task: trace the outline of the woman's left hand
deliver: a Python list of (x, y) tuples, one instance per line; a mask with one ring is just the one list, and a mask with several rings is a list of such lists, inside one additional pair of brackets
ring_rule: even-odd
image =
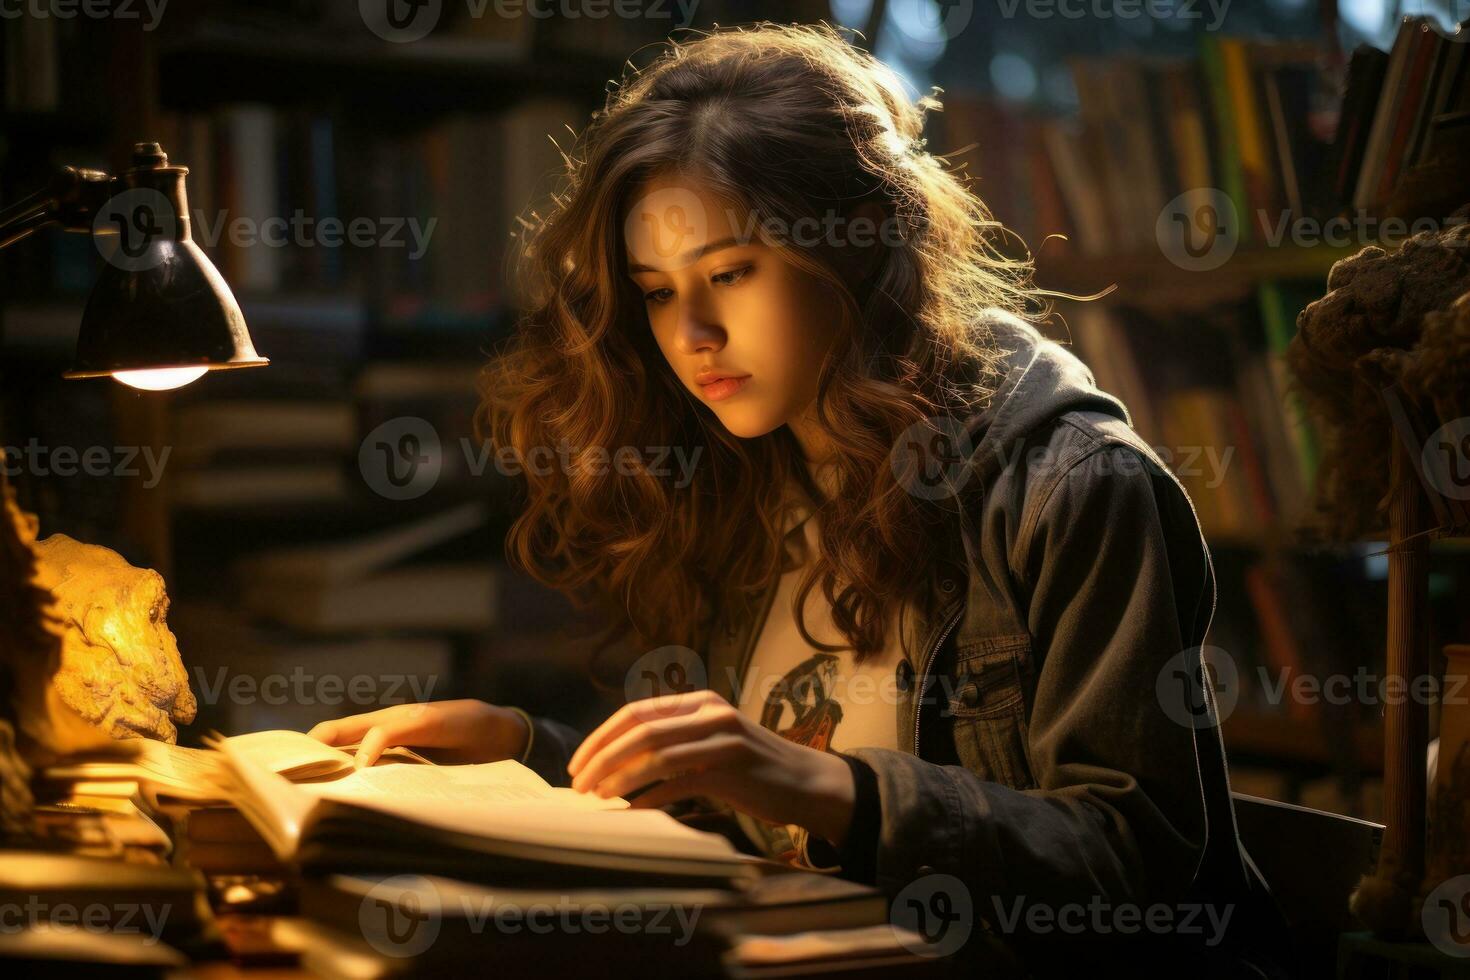
[(739, 810), (769, 822), (796, 824), (839, 846), (851, 821), (855, 790), (849, 765), (836, 755), (794, 743), (748, 719), (723, 698), (707, 689), (634, 701), (622, 707), (582, 741), (568, 765), (573, 788), (605, 797), (620, 796), (653, 782), (662, 780), (630, 802), (633, 806), (652, 807), (699, 795), (720, 799)]

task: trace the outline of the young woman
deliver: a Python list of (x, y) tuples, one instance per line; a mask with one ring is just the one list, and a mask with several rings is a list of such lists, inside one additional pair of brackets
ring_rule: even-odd
[[(567, 182), (523, 250), (531, 304), (513, 348), (486, 370), (484, 423), (496, 446), (522, 460), (560, 448), (567, 465), (526, 467), (527, 507), (509, 535), (509, 554), (543, 583), (600, 602), (631, 655), (672, 646), (696, 650), (707, 687), (631, 701), (584, 738), (559, 722), (469, 700), (402, 706), (322, 724), (312, 734), (337, 745), (361, 741), (360, 762), (396, 743), (441, 748), (463, 762), (520, 758), (551, 781), (602, 795), (634, 794), (639, 807), (699, 798), (739, 813), (753, 843), (772, 856), (898, 889), (935, 874), (957, 877), (978, 921), (1022, 941), (1036, 905), (1063, 917), (1076, 906), (1092, 935), (1161, 903), (1178, 924), (1190, 903), (1215, 903), (1213, 919), (1195, 909), (1205, 945), (1217, 945), (1247, 887), (1211, 693), (1198, 687), (1199, 650), (1215, 604), (1210, 560), (1188, 497), (1081, 363), (1031, 325), (1040, 310), (1026, 263), (1003, 259), (986, 207), (920, 139), (931, 98), (912, 103), (890, 70), (828, 28), (759, 26), (677, 43), (614, 93), (568, 154)], [(684, 481), (653, 464), (671, 446), (696, 463)]]

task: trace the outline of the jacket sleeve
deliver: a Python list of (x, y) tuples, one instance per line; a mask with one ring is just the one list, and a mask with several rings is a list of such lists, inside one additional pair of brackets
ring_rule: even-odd
[(566, 767), (577, 747), (585, 737), (585, 734), (564, 723), (540, 716), (529, 716), (531, 724), (531, 739), (523, 763), (554, 787), (570, 787), (571, 779)]
[(1015, 560), (1038, 672), (1025, 741), (1036, 788), (1022, 791), (984, 780), (962, 766), (933, 764), (906, 753), (875, 748), (852, 751), (877, 773), (881, 811), (876, 881), (891, 890), (933, 871), (955, 875), (969, 888), (977, 912), (987, 916), (1023, 895), (1027, 903), (1149, 902), (1178, 896), (1190, 883), (1202, 856), (1207, 826), (1193, 729), (1167, 715), (1156, 693), (1160, 671), (1193, 643), (1202, 600), (1213, 602), (1213, 579), (1192, 508), (1178, 485), (1130, 446), (1114, 445), (1096, 450), (1062, 476), (1043, 500), (1034, 528)]

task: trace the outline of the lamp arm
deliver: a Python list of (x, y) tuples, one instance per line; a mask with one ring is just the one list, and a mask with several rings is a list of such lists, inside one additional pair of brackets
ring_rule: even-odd
[(65, 166), (58, 169), (42, 189), (5, 208), (0, 210), (0, 248), (5, 248), (23, 239), (39, 228), (58, 222), (68, 231), (90, 231), (95, 215), (113, 193), (115, 178), (108, 173), (90, 169)]

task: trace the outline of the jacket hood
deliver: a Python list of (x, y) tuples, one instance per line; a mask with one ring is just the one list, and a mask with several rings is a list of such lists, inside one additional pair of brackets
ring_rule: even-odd
[(984, 408), (964, 424), (973, 447), (972, 464), (981, 485), (1012, 460), (1031, 434), (1067, 412), (1086, 411), (1111, 415), (1132, 426), (1129, 415), (1121, 400), (1099, 389), (1089, 368), (1065, 347), (1043, 336), (1033, 325), (1012, 314), (999, 310), (988, 312), (979, 324), (990, 332), (993, 344), (1005, 353), (997, 367), (1003, 378)]

